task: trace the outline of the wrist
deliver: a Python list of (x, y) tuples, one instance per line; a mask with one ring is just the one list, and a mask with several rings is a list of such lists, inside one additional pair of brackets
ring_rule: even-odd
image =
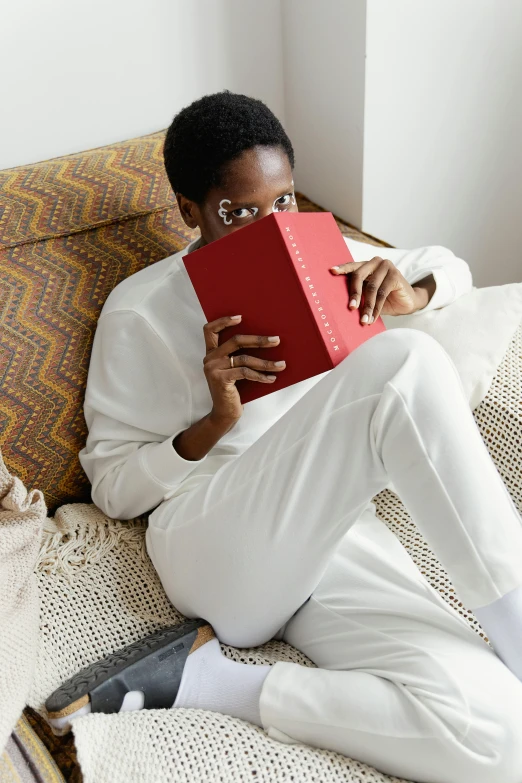
[(415, 302), (416, 306), (415, 311), (423, 309), (428, 304), (436, 290), (436, 283), (432, 274), (417, 283), (412, 287), (415, 293)]
[(237, 423), (238, 419), (236, 418), (231, 418), (218, 414), (213, 410), (204, 418), (206, 418), (210, 426), (222, 432), (226, 432), (230, 429)]
[(425, 288), (413, 286), (413, 289), (415, 293), (415, 308), (414, 312), (423, 309), (428, 303), (430, 299), (430, 295)]

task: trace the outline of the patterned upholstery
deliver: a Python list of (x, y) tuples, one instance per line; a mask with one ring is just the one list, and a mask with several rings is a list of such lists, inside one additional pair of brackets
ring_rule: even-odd
[[(0, 418), (1, 444), (6, 466), (29, 487), (37, 487), (44, 492), (50, 515), (63, 503), (90, 501), (90, 486), (77, 457), (87, 435), (83, 412), (83, 400), (92, 342), (99, 313), (109, 292), (122, 280), (146, 266), (177, 252), (198, 234), (184, 225), (162, 166), (163, 132), (65, 157), (0, 172)], [(300, 196), (300, 209), (314, 211), (321, 208)], [(339, 222), (342, 232), (364, 239), (357, 231)]]
[[(47, 161), (0, 172), (0, 181), (2, 189), (2, 211), (0, 215), (0, 245), (5, 247), (67, 235), (173, 206), (176, 202), (162, 167), (161, 152), (164, 133), (160, 132), (148, 136)], [(187, 238), (182, 229), (181, 238)]]
[(181, 249), (196, 234), (186, 229), (180, 217), (162, 165), (163, 132), (143, 138), (0, 173), (2, 211), (0, 215), (0, 262), (1, 266), (0, 321), (1, 326), (0, 355), (0, 429), (3, 434), (2, 449), (8, 469), (30, 487), (38, 486), (44, 493), (50, 512), (65, 502), (90, 500), (90, 486), (77, 457), (86, 437), (83, 400), (91, 347), (98, 316), (107, 295), (117, 283), (148, 265)]

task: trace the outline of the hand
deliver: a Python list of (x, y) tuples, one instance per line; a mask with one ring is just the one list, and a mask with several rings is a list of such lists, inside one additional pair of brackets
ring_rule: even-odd
[(403, 315), (412, 313), (424, 307), (430, 299), (425, 287), (413, 288), (391, 261), (375, 257), (368, 261), (360, 262), (351, 262), (335, 267), (330, 268), (334, 274), (348, 274), (349, 308), (353, 310), (359, 307), (362, 295), (364, 295), (364, 304), (361, 310), (361, 324), (371, 324), (380, 315)]
[(236, 381), (243, 378), (264, 383), (273, 383), (277, 376), (264, 373), (285, 370), (285, 361), (276, 362), (257, 358), (244, 354), (234, 356), (234, 367), (230, 366), (230, 354), (242, 347), (269, 348), (279, 344), (279, 337), (272, 338), (265, 336), (236, 334), (219, 346), (219, 333), (227, 327), (240, 323), (241, 317), (226, 316), (205, 324), (203, 328), (206, 350), (206, 354), (203, 360), (205, 374), (213, 402), (213, 408), (210, 415), (213, 419), (227, 422), (235, 421), (241, 417), (243, 410), (239, 394), (236, 385)]

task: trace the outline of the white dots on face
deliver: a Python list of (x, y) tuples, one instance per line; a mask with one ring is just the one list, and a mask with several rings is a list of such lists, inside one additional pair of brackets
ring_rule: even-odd
[[(272, 208), (272, 212), (286, 211), (286, 208), (292, 205), (296, 205), (295, 195), (294, 188), (294, 182), (293, 179), (291, 184), (292, 188), (292, 192), (280, 197), (274, 201)], [(279, 208), (283, 206), (283, 209)]]
[(290, 193), (278, 198), (274, 202), (272, 208), (272, 212), (277, 212), (286, 211), (289, 205), (293, 203), (295, 204), (295, 200), (292, 202), (293, 194)]
[(232, 224), (232, 220), (227, 220), (227, 214), (226, 210), (224, 206), (225, 203), (231, 204), (231, 200), (227, 199), (222, 199), (219, 204), (218, 214), (221, 218), (222, 216), (223, 222), (227, 225), (228, 225)]
[[(227, 211), (226, 204), (230, 205), (232, 203), (230, 199), (224, 198), (219, 203), (218, 214), (227, 226), (232, 224), (241, 225), (244, 220), (250, 217), (255, 217), (259, 212), (259, 208), (254, 206), (246, 207), (240, 207), (231, 211)], [(284, 212), (292, 205), (296, 205), (295, 194), (293, 191), (274, 199), (272, 206), (271, 212)], [(292, 187), (295, 185), (292, 180)]]

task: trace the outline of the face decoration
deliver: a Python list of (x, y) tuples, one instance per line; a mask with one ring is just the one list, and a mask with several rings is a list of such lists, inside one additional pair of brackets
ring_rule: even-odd
[(226, 225), (228, 225), (232, 224), (232, 220), (227, 220), (227, 213), (225, 208), (223, 205), (226, 203), (231, 204), (231, 201), (228, 199), (222, 199), (219, 204), (218, 214), (223, 220)]
[[(231, 204), (231, 201), (228, 199), (222, 199), (219, 204), (218, 214), (222, 218), (225, 225), (229, 225), (233, 222), (231, 218), (227, 220), (228, 214), (224, 205), (226, 203)], [(242, 209), (245, 209), (246, 212), (250, 211), (253, 216), (255, 217), (259, 210), (257, 207), (250, 207), (248, 211), (244, 208), (240, 208), (239, 210), (235, 210), (232, 212), (232, 216), (240, 218), (241, 216), (234, 215), (234, 212), (239, 211)]]
[[(274, 200), (272, 207), (272, 212), (284, 212), (290, 204), (296, 206), (295, 193), (293, 189), (292, 192), (283, 197), (279, 197)], [(218, 215), (222, 218), (225, 225), (231, 225), (233, 222), (231, 218), (229, 220), (229, 214), (224, 204), (232, 204), (231, 200), (224, 198), (219, 203)], [(235, 212), (245, 211), (255, 217), (260, 210), (256, 207), (250, 207), (248, 208), (240, 208), (230, 213), (230, 214), (240, 220), (246, 216), (235, 215)], [(281, 199), (290, 197), (290, 201), (284, 204), (281, 204)], [(292, 179), (292, 190), (294, 187), (294, 183)]]
[[(294, 190), (294, 182), (292, 179), (292, 193), (287, 195), (290, 195), (290, 200), (289, 204), (283, 204), (277, 203), (280, 202), (280, 198), (275, 199), (272, 208), (272, 212), (279, 212), (286, 211), (286, 207), (290, 204), (296, 205), (295, 195)], [(283, 205), (283, 209), (278, 208)]]

